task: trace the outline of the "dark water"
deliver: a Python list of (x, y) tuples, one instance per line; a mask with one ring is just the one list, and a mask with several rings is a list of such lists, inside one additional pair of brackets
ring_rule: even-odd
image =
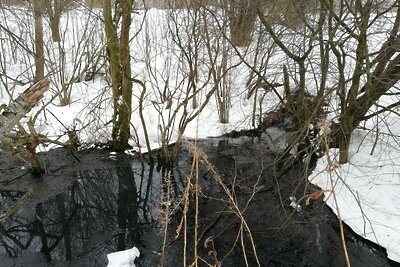
[[(160, 203), (161, 195), (161, 172), (157, 172), (154, 167), (124, 154), (112, 155), (107, 151), (96, 150), (76, 155), (81, 162), (77, 162), (73, 157), (66, 156), (68, 152), (61, 148), (41, 157), (49, 165), (55, 165), (48, 170), (49, 174), (42, 177), (31, 177), (23, 168), (24, 164), (20, 161), (16, 169), (16, 162), (8, 162), (4, 156), (0, 162), (3, 175), (1, 181), (1, 211), (7, 210), (29, 191), (28, 197), (11, 217), (2, 222), (0, 230), (0, 247), (2, 266), (46, 266), (48, 259), (56, 265), (63, 266), (67, 264), (71, 266), (105, 266), (107, 262), (106, 254), (119, 250), (124, 250), (143, 243), (146, 238), (150, 239), (149, 244), (159, 238), (152, 233), (157, 232), (160, 225), (156, 210), (161, 209)], [(59, 169), (63, 165), (68, 166)]]
[[(199, 266), (222, 263), (222, 266), (263, 266), (344, 266), (343, 256), (336, 218), (322, 200), (305, 207), (299, 213), (290, 207), (289, 197), (296, 195), (297, 199), (317, 189), (305, 181), (309, 170), (297, 162), (286, 163), (277, 161), (277, 155), (269, 149), (268, 142), (247, 138), (235, 139), (212, 139), (199, 142), (207, 157), (199, 159), (198, 179), (200, 186), (197, 208), (193, 185), (189, 195), (186, 217), (186, 239), (181, 225), (183, 216), (182, 192), (186, 187), (188, 181), (194, 182), (191, 170), (193, 155), (186, 149), (182, 150), (177, 166), (170, 172), (147, 164), (137, 158), (124, 154), (110, 154), (109, 150), (93, 149), (79, 152), (72, 156), (65, 149), (57, 149), (41, 155), (41, 160), (46, 166), (47, 175), (34, 177), (29, 174), (25, 163), (16, 158), (0, 157), (0, 210), (5, 211), (16, 211), (10, 217), (2, 221), (0, 227), (0, 266), (107, 266), (107, 253), (128, 249), (134, 246), (139, 248), (142, 256), (136, 262), (136, 266), (155, 266), (159, 263), (163, 243), (165, 247), (163, 261), (165, 266), (182, 266), (185, 256), (187, 266), (194, 261), (194, 236), (197, 236), (197, 253), (199, 257)], [(353, 266), (389, 266), (384, 249), (365, 242), (348, 229), (345, 234)], [(233, 197), (251, 232), (247, 231), (228, 197)], [(221, 187), (212, 170), (217, 171), (227, 188)]]

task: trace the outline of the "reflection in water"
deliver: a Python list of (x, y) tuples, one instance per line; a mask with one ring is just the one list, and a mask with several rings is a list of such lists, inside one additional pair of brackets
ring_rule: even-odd
[[(115, 161), (111, 161), (107, 152), (89, 151), (86, 156), (81, 154), (84, 164), (78, 165), (83, 171), (73, 171), (74, 183), (65, 191), (65, 184), (70, 184), (71, 176), (49, 175), (36, 179), (33, 185), (28, 181), (12, 184), (12, 189), (0, 183), (0, 210), (7, 210), (26, 195), (22, 190), (18, 192), (13, 188), (29, 188), (31, 193), (27, 202), (5, 221), (0, 218), (0, 266), (106, 266), (108, 253), (137, 246), (141, 255), (137, 267), (157, 266), (160, 261), (166, 266), (181, 266), (183, 258), (191, 262), (197, 252), (200, 259), (216, 265), (223, 259), (223, 266), (245, 266), (245, 259), (248, 266), (257, 266), (257, 261), (252, 250), (254, 246), (263, 265), (288, 266), (345, 266), (342, 256), (342, 245), (337, 218), (321, 201), (304, 208), (301, 213), (293, 210), (287, 201), (292, 195), (299, 199), (306, 193), (315, 191), (315, 187), (304, 183), (307, 172), (301, 166), (281, 169), (279, 164), (274, 165), (276, 154), (271, 151), (264, 139), (256, 141), (244, 137), (239, 139), (221, 142), (217, 139), (211, 139), (200, 145), (208, 156), (199, 160), (199, 188), (192, 183), (185, 187), (186, 182), (197, 174), (196, 168), (191, 169), (193, 157), (183, 150), (176, 167), (172, 170), (160, 169), (156, 172), (153, 167), (119, 154)], [(345, 240), (356, 265), (387, 266), (383, 247), (367, 245), (347, 231)], [(242, 215), (238, 216), (236, 211), (232, 212), (236, 208), (245, 213), (246, 223), (253, 233), (253, 240), (249, 239), (251, 231), (243, 231)], [(201, 195), (197, 207), (195, 190), (200, 188)], [(219, 172), (218, 176), (209, 170), (207, 161)], [(319, 244), (323, 244), (322, 254), (315, 246), (317, 238)], [(176, 195), (184, 188), (190, 188), (183, 196)], [(226, 187), (220, 187), (218, 179), (222, 179)], [(228, 197), (225, 188), (229, 190), (234, 202)]]
[(139, 237), (138, 216), (138, 197), (137, 190), (135, 182), (135, 177), (132, 169), (124, 167), (118, 166), (116, 169), (118, 180), (118, 195), (117, 206), (118, 204), (117, 213), (118, 226), (117, 233), (117, 251), (126, 250), (126, 241), (138, 244), (137, 243)]
[[(162, 185), (161, 173), (154, 173), (154, 167), (138, 161), (117, 165), (112, 169), (100, 169), (80, 172), (76, 173), (76, 180), (68, 190), (36, 205), (25, 204), (10, 218), (4, 221), (0, 226), (0, 260), (7, 263), (5, 266), (16, 264), (27, 264), (25, 255), (29, 255), (30, 259), (28, 266), (45, 266), (47, 261), (62, 265), (66, 261), (75, 266), (105, 266), (107, 262), (106, 254), (119, 250), (124, 250), (134, 246), (141, 247), (141, 237), (161, 226), (156, 219), (155, 210), (159, 208), (162, 191)], [(1, 191), (0, 209), (5, 210), (22, 196), (24, 192), (14, 191)], [(154, 234), (150, 238), (155, 239), (161, 238)], [(32, 257), (38, 258), (32, 261)], [(157, 243), (157, 239), (152, 242)]]

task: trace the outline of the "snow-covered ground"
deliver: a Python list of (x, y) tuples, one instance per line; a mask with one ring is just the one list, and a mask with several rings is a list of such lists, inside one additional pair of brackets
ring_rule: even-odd
[[(397, 114), (391, 113), (383, 113), (377, 118), (371, 119), (365, 123), (365, 128), (372, 130), (357, 130), (352, 134), (349, 163), (339, 166), (337, 162), (339, 157), (337, 149), (331, 149), (328, 155), (319, 160), (317, 166), (309, 178), (311, 182), (318, 185), (326, 191), (325, 200), (332, 209), (336, 212), (338, 206), (341, 218), (356, 232), (362, 236), (377, 243), (386, 248), (390, 259), (400, 262), (400, 142), (400, 121)], [(389, 103), (398, 100), (382, 99)], [(336, 194), (336, 203), (333, 194)]]
[[(352, 138), (350, 163), (334, 168), (327, 168), (327, 156), (320, 159), (309, 180), (327, 190), (325, 194), (327, 203), (336, 211), (336, 204), (331, 194), (336, 194), (341, 217), (347, 223), (359, 234), (387, 248), (391, 259), (400, 261), (400, 150), (399, 142), (400, 132), (400, 121), (395, 113), (383, 113), (379, 118), (369, 121), (364, 125), (367, 130), (357, 130)], [(167, 28), (168, 11), (150, 10), (146, 15), (142, 10), (134, 19), (132, 30), (133, 35), (137, 34), (133, 40), (131, 49), (133, 57), (132, 68), (133, 77), (145, 81), (148, 90), (143, 101), (145, 121), (152, 149), (161, 145), (160, 128), (165, 128), (167, 121), (174, 122), (170, 131), (172, 143), (177, 137), (177, 128), (184, 109), (179, 105), (186, 94), (187, 84), (188, 64), (172, 37), (171, 28)], [(29, 115), (34, 115), (40, 110), (35, 126), (37, 131), (59, 141), (67, 141), (66, 131), (76, 129), (80, 140), (85, 143), (104, 142), (110, 139), (111, 121), (112, 116), (111, 93), (105, 76), (98, 75), (93, 81), (82, 81), (71, 84), (71, 104), (61, 107), (57, 98), (50, 102), (59, 89), (61, 82), (70, 79), (74, 74), (75, 67), (83, 68), (75, 64), (77, 59), (84, 49), (73, 44), (80, 38), (76, 30), (82, 28), (82, 22), (78, 18), (88, 22), (87, 34), (95, 32), (97, 37), (92, 43), (91, 52), (102, 50), (101, 41), (102, 34), (95, 31), (101, 24), (96, 12), (83, 16), (81, 9), (63, 17), (62, 25), (68, 25), (63, 50), (72, 57), (67, 56), (64, 74), (53, 74), (51, 88), (39, 106), (32, 110)], [(184, 133), (185, 138), (201, 138), (220, 135), (229, 131), (250, 128), (253, 106), (252, 99), (246, 99), (246, 79), (250, 71), (242, 64), (232, 68), (228, 79), (230, 94), (230, 114), (229, 123), (220, 124), (214, 96), (201, 113), (187, 127)], [(2, 47), (2, 56), (10, 62), (7, 75), (16, 78), (28, 76), (31, 70), (32, 59), (18, 57), (23, 51), (13, 54), (13, 47)], [(133, 101), (132, 124), (135, 133), (131, 143), (135, 148), (145, 151), (144, 133), (138, 110), (142, 88), (135, 84), (133, 90)], [(17, 14), (28, 21), (32, 19), (23, 12), (12, 13), (3, 12), (0, 18), (0, 24), (7, 20), (7, 25), (30, 43), (32, 37), (18, 26), (19, 21), (13, 17)], [(213, 85), (200, 77), (197, 86), (205, 86), (198, 96), (198, 101), (201, 105)], [(47, 45), (49, 61), (58, 62), (60, 48), (48, 40)], [(279, 101), (271, 92), (263, 102), (263, 111), (273, 108)], [(210, 58), (199, 58), (199, 66), (205, 74), (210, 64)], [(240, 60), (233, 51), (229, 51), (229, 66), (234, 66)], [(9, 86), (14, 88), (14, 97), (28, 86), (20, 86), (9, 80)], [(164, 88), (172, 100), (171, 108), (166, 108), (166, 100), (161, 98)], [(8, 103), (10, 96), (1, 90), (0, 104)], [(192, 42), (190, 35), (180, 31), (181, 42)], [(186, 12), (174, 17), (180, 25), (184, 25)], [(251, 57), (258, 47), (250, 47), (246, 53), (246, 57)], [(282, 78), (272, 70), (269, 76), (281, 82)], [(333, 162), (337, 157), (336, 151), (332, 149), (328, 155)], [(215, 54), (216, 62), (221, 62), (222, 58), (228, 54)], [(271, 61), (271, 67), (278, 66), (282, 63), (276, 59)], [(387, 98), (386, 103), (392, 103), (399, 100)], [(47, 61), (47, 70), (51, 69), (52, 63)], [(197, 110), (189, 108), (189, 114), (193, 114)], [(136, 32), (140, 25), (144, 25), (142, 31)], [(52, 145), (40, 148), (41, 150), (50, 149)], [(46, 35), (49, 40), (50, 35), (47, 30)], [(202, 51), (202, 55), (207, 55), (207, 51)], [(335, 185), (332, 190), (331, 181)], [(310, 88), (316, 87), (309, 84)], [(26, 24), (30, 27), (34, 24)]]

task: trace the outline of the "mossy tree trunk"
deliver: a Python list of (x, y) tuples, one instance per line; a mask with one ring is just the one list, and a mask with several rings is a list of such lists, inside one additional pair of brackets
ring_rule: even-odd
[(115, 20), (113, 16), (111, 0), (103, 0), (103, 10), (105, 25), (105, 30), (107, 42), (107, 49), (109, 60), (109, 64), (111, 79), (111, 84), (113, 96), (113, 102), (114, 110), (112, 136), (113, 144), (113, 148), (117, 151), (124, 151), (128, 146), (128, 140), (130, 136), (131, 102), (132, 94), (132, 83), (130, 61), (129, 36), (129, 31), (131, 23), (132, 0), (122, 0), (117, 3), (115, 7), (115, 18), (121, 17), (121, 32), (119, 38), (117, 31), (119, 19)]

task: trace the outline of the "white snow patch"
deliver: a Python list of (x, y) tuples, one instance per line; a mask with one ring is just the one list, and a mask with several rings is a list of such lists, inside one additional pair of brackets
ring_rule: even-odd
[(135, 267), (134, 261), (135, 259), (136, 258), (140, 256), (140, 254), (139, 250), (135, 247), (132, 248), (127, 250), (111, 253), (107, 255), (108, 260), (109, 262), (107, 266), (108, 267)]
[[(328, 171), (328, 159), (326, 155), (319, 160), (317, 166), (308, 180), (330, 192), (326, 194), (326, 202), (336, 213), (336, 207), (332, 193), (336, 194), (341, 217), (353, 230), (362, 236), (386, 248), (390, 259), (400, 261), (400, 177), (400, 150), (394, 137), (383, 134), (377, 138), (375, 134), (360, 130), (353, 133), (350, 151), (350, 162), (341, 166), (337, 165), (332, 171)], [(330, 160), (334, 162), (338, 159), (338, 149), (330, 149), (329, 154)], [(334, 186), (331, 186), (331, 179)]]

